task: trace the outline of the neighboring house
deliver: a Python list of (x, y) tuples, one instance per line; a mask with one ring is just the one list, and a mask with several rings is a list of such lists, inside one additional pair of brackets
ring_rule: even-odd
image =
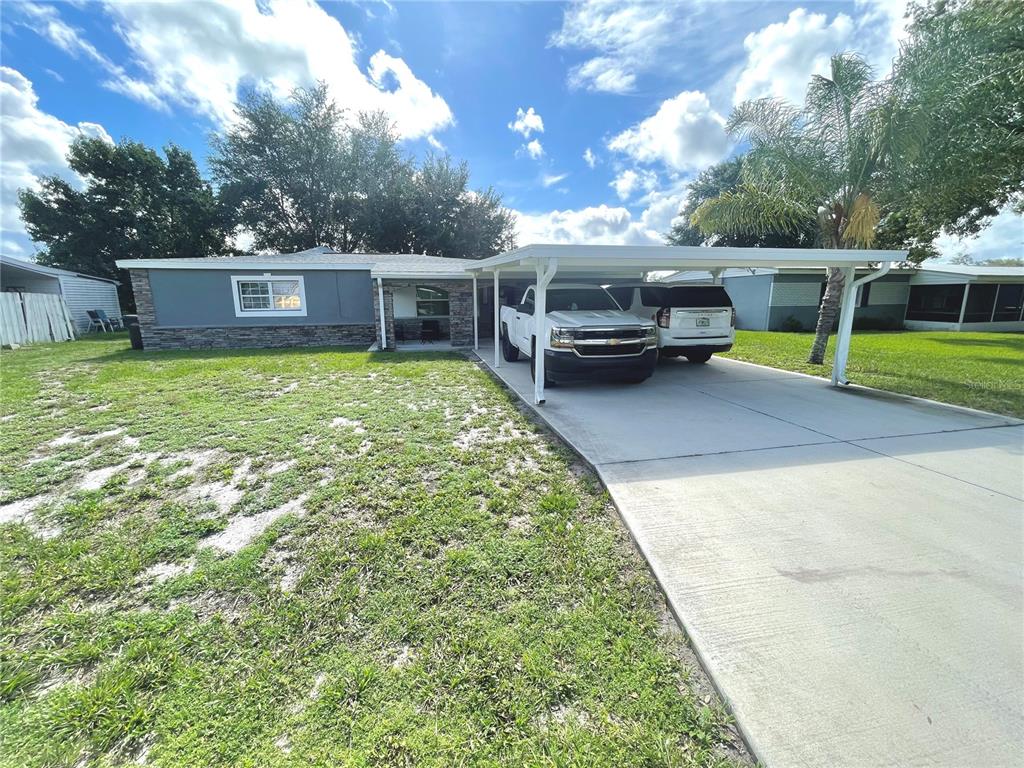
[(36, 294), (55, 294), (63, 297), (77, 330), (84, 333), (89, 327), (88, 310), (103, 309), (110, 318), (121, 318), (121, 313), (117, 292), (118, 281), (46, 266), (13, 258), (5, 255), (0, 255), (0, 291)]
[(227, 257), (117, 261), (117, 265), (130, 273), (145, 349), (273, 347), (325, 345), (381, 345), (382, 315), (385, 348), (416, 341), (427, 326), (454, 347), (473, 344), (473, 280), (463, 269), (469, 260), (405, 254), (347, 254), (320, 247), (297, 253)]
[[(858, 289), (854, 327), (869, 329), (1024, 331), (1024, 268), (936, 265), (924, 268), (894, 269), (887, 275)], [(721, 280), (732, 298), (737, 312), (737, 328), (750, 330), (810, 330), (815, 327), (825, 284), (825, 270), (789, 269), (730, 269), (722, 273)], [(711, 282), (709, 273), (690, 272), (671, 275), (667, 281), (692, 283)]]
[(1024, 331), (1024, 267), (1001, 267), (945, 265), (935, 265), (918, 271), (911, 280), (905, 327), (915, 330), (994, 331)]

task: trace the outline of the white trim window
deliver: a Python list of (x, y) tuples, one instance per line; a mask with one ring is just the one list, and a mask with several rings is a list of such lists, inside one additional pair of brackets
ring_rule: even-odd
[(233, 296), (236, 317), (260, 316), (264, 317), (269, 316), (284, 317), (288, 316), (303, 317), (307, 315), (303, 276), (277, 275), (266, 273), (262, 276), (254, 275), (231, 276)]

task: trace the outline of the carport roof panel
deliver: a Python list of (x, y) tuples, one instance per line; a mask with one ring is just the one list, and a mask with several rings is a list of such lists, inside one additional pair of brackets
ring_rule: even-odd
[(557, 258), (559, 271), (580, 269), (608, 271), (627, 270), (634, 275), (637, 271), (674, 269), (679, 270), (712, 269), (734, 267), (856, 267), (878, 262), (893, 262), (905, 260), (908, 252), (903, 250), (814, 249), (677, 246), (650, 246), (535, 244), (526, 246), (475, 262), (466, 269), (470, 271), (512, 269), (528, 266), (532, 268), (540, 261)]

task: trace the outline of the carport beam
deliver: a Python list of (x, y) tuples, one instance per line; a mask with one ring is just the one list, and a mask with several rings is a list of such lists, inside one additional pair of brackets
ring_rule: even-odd
[(542, 405), (545, 401), (544, 382), (545, 378), (545, 365), (546, 301), (546, 293), (547, 287), (557, 271), (558, 264), (557, 259), (551, 258), (544, 261), (538, 259), (536, 268), (535, 331), (532, 352), (534, 372), (534, 400), (536, 405)]
[(500, 368), (500, 312), (499, 289), (499, 280), (500, 270), (496, 268), (493, 272), (493, 290), (494, 324), (494, 369)]
[(848, 360), (857, 293), (859, 287), (883, 276), (888, 273), (891, 267), (891, 262), (883, 262), (878, 270), (869, 274), (858, 280), (854, 280), (855, 274), (855, 268), (849, 267), (844, 269), (844, 286), (836, 344), (831, 381), (833, 385), (848, 384), (845, 374), (846, 365)]

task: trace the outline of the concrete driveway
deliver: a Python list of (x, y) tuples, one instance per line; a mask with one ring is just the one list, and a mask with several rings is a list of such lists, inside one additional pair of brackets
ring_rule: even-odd
[[(584, 385), (550, 389), (540, 416), (594, 464), (756, 756), (769, 766), (1021, 766), (1024, 758), (1024, 424), (1015, 420), (859, 389), (837, 390), (814, 378), (715, 358), (704, 367), (673, 361), (642, 385)], [(529, 403), (531, 391), (528, 362), (498, 368), (501, 378)]]

